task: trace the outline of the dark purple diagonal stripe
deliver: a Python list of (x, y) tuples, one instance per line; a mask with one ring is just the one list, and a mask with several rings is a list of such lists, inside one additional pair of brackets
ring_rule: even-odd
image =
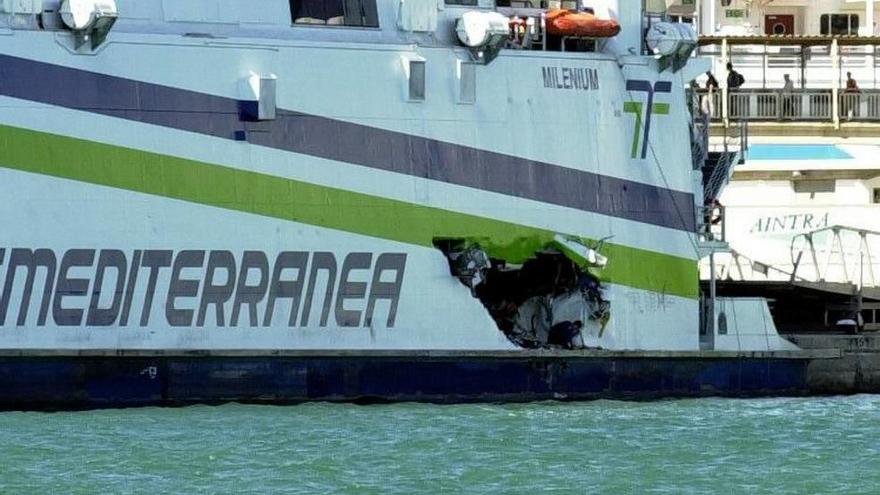
[(280, 110), (275, 122), (242, 122), (239, 101), (227, 98), (14, 57), (0, 55), (0, 94), (7, 96), (228, 139), (246, 133), (249, 142), (257, 145), (504, 194), (650, 224), (688, 231), (695, 230), (694, 203), (692, 194), (441, 141), (292, 111)]

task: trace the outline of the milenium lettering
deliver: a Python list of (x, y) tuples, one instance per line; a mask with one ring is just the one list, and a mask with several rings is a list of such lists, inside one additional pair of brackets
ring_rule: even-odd
[(598, 69), (575, 67), (566, 67), (544, 66), (542, 72), (544, 87), (548, 89), (565, 90), (590, 91), (594, 91), (599, 89)]
[(167, 325), (174, 327), (270, 327), (274, 324), (290, 327), (371, 327), (375, 320), (391, 329), (395, 325), (407, 260), (406, 253), (351, 252), (339, 260), (332, 252), (285, 251), (272, 257), (261, 251), (234, 252), (226, 250), (159, 250), (75, 249), (59, 252), (50, 249), (0, 248), (0, 268), (5, 267), (5, 275), (0, 278), (0, 326), (10, 325), (43, 327), (53, 321), (55, 325), (75, 327), (147, 326), (161, 313)]

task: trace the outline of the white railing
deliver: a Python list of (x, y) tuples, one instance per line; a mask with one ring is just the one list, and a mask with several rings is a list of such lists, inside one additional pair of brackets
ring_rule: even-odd
[(745, 78), (744, 88), (771, 90), (781, 88), (784, 83), (784, 77), (787, 73), (797, 87), (812, 89), (822, 89), (834, 86), (841, 87), (845, 85), (847, 72), (851, 73), (860, 86), (865, 89), (880, 89), (880, 47), (875, 50), (874, 45), (858, 46), (840, 46), (836, 66), (830, 45), (810, 46), (767, 46), (758, 44), (730, 46), (727, 59), (723, 56), (721, 45), (709, 45), (700, 47), (699, 55), (710, 57), (712, 61), (712, 71), (722, 84), (727, 73), (725, 64), (730, 61)]
[(791, 267), (781, 268), (755, 260), (731, 248), (729, 253), (717, 253), (712, 261), (707, 257), (702, 258), (700, 262), (700, 272), (702, 280), (709, 280), (710, 263), (714, 262), (715, 271), (717, 280), (736, 281), (774, 281), (778, 282), (789, 281), (800, 281), (792, 273)]
[[(871, 289), (880, 288), (880, 260), (877, 256), (880, 251), (880, 233), (871, 231), (840, 226), (834, 226), (793, 236), (790, 245), (790, 261), (783, 263), (765, 263), (732, 249), (727, 253), (717, 253), (713, 259), (717, 279), (736, 281), (787, 281), (791, 283), (821, 283), (844, 284)], [(703, 258), (700, 264), (701, 278), (706, 281), (710, 270), (708, 258)]]
[[(761, 121), (822, 121), (831, 123), (835, 121), (833, 94), (831, 90), (797, 89), (788, 94), (777, 90), (730, 90), (726, 100), (721, 90), (710, 94), (704, 90), (698, 91), (701, 111), (709, 114), (714, 121), (722, 120), (726, 115), (730, 120)], [(855, 93), (840, 92), (837, 108), (838, 116), (841, 121), (880, 122), (880, 90), (863, 91)]]
[(873, 256), (880, 241), (880, 232), (841, 226), (834, 226), (792, 237), (791, 255), (794, 268), (792, 276), (816, 282), (835, 282), (870, 287), (880, 287), (880, 261)]
[(870, 93), (861, 92), (857, 93), (844, 93), (840, 95), (840, 115), (841, 119), (850, 120), (870, 120), (875, 121), (880, 120), (880, 93), (872, 92)]

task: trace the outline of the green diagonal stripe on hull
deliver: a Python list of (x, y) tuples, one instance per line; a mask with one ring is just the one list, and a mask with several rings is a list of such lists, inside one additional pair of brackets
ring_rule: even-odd
[[(557, 233), (522, 225), (258, 173), (165, 155), (7, 126), (0, 126), (0, 167), (73, 180), (286, 220), (417, 245), (431, 247), (435, 238), (466, 238), (477, 241), (493, 256), (515, 263), (523, 261), (548, 244)], [(697, 298), (697, 263), (693, 260), (607, 243), (603, 251), (611, 260), (600, 276), (608, 282), (690, 298)]]

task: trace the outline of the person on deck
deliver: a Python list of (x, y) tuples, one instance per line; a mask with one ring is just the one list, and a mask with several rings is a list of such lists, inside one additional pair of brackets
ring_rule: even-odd
[(706, 201), (704, 204), (703, 216), (704, 222), (703, 229), (703, 233), (708, 241), (723, 240), (723, 226), (721, 226), (724, 220), (724, 208), (719, 199), (715, 198)]
[(847, 72), (847, 76), (845, 92), (842, 98), (842, 113), (849, 121), (854, 117), (858, 117), (859, 114), (860, 98), (859, 94), (860, 90), (856, 81), (852, 76), (852, 72)]
[(740, 106), (735, 95), (733, 93), (737, 90), (742, 87), (745, 81), (744, 77), (738, 72), (734, 68), (732, 63), (728, 62), (726, 67), (728, 71), (727, 82), (727, 87), (730, 94), (728, 95), (729, 111), (729, 117), (741, 117)]
[(847, 92), (859, 93), (859, 89), (858, 85), (856, 81), (852, 76), (852, 72), (847, 72), (846, 91)]
[(745, 80), (743, 76), (738, 72), (734, 68), (732, 63), (728, 62), (726, 67), (728, 71), (727, 82), (728, 89), (738, 89), (744, 84)]
[(705, 86), (707, 93), (703, 97), (701, 103), (701, 108), (702, 112), (710, 117), (713, 117), (715, 113), (715, 105), (714, 96), (719, 88), (719, 83), (710, 70), (706, 72), (707, 80)]
[(711, 71), (707, 71), (706, 74), (707, 78), (706, 85), (706, 89), (710, 91), (717, 91), (719, 87), (719, 83)]
[(794, 116), (794, 98), (793, 94), (794, 90), (794, 85), (789, 74), (784, 74), (784, 85), (781, 92), (782, 104), (782, 113), (780, 118), (785, 119), (792, 119)]

